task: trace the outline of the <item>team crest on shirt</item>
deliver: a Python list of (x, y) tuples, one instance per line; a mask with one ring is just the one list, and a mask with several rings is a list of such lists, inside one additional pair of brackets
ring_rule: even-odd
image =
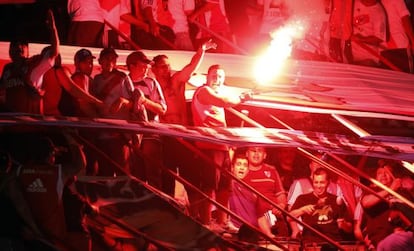
[(271, 176), (271, 172), (269, 171), (264, 171), (265, 176), (268, 178), (272, 177)]

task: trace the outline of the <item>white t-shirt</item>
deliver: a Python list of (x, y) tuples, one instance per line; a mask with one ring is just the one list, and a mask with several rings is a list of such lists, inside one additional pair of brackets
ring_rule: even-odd
[(387, 14), (390, 34), (390, 40), (387, 46), (391, 49), (398, 48), (408, 48), (409, 44), (409, 40), (405, 32), (401, 21), (402, 17), (411, 15), (410, 14), (403, 0), (382, 0), (381, 2), (384, 7)]
[(260, 33), (263, 34), (269, 34), (269, 33), (274, 31), (282, 26), (285, 21), (286, 16), (285, 18), (284, 14), (286, 10), (283, 8), (286, 8), (285, 1), (283, 0), (259, 0), (257, 1), (258, 5), (264, 6), (263, 7), (263, 12), (262, 21), (260, 29)]
[[(370, 36), (374, 36), (380, 39), (385, 42), (386, 40), (386, 15), (384, 10), (380, 3), (376, 3), (375, 5), (371, 6), (366, 6), (360, 2), (362, 0), (356, 0), (354, 7), (354, 16), (353, 20), (354, 25), (353, 34), (355, 35)], [(359, 61), (369, 59), (379, 62), (378, 57), (369, 52), (365, 49), (358, 45), (358, 43), (352, 43), (352, 48), (353, 56), (355, 61)], [(373, 50), (379, 52), (380, 48), (376, 46), (366, 44)]]
[(72, 15), (72, 21), (95, 21), (103, 23), (104, 22), (103, 13), (103, 12), (100, 6), (99, 0), (68, 0), (67, 8), (70, 15)]
[(30, 80), (34, 87), (39, 90), (42, 88), (43, 78), (44, 74), (55, 65), (55, 59), (50, 57), (49, 54), (51, 53), (47, 52), (42, 58), (39, 64), (35, 66), (31, 72), (30, 73)]
[(175, 22), (172, 28), (175, 33), (188, 32), (189, 30), (186, 11), (191, 13), (195, 8), (195, 1), (193, 0), (169, 0), (168, 3), (168, 8)]

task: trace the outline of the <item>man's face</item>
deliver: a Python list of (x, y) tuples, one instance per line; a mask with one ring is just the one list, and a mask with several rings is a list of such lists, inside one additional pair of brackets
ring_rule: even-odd
[(218, 91), (220, 87), (224, 84), (225, 77), (225, 73), (223, 69), (213, 69), (215, 70), (211, 70), (207, 76), (207, 85), (211, 87), (213, 90)]
[(319, 197), (325, 195), (325, 192), (326, 194), (328, 184), (327, 175), (323, 173), (324, 174), (314, 175), (312, 181), (313, 186), (314, 194)]
[(93, 68), (93, 58), (88, 58), (84, 60), (76, 63), (76, 66), (80, 72), (85, 74), (89, 76), (91, 75)]
[(165, 78), (165, 79), (169, 78), (171, 73), (171, 69), (169, 61), (167, 58), (163, 58), (160, 60), (152, 66), (152, 71), (156, 77), (157, 78)]
[(248, 160), (244, 158), (237, 158), (234, 163), (233, 166), (233, 173), (237, 178), (242, 179), (247, 175), (248, 171)]
[(383, 166), (385, 167), (378, 168), (376, 172), (376, 179), (381, 183), (387, 186), (389, 186), (392, 184), (393, 180), (393, 176), (391, 171), (389, 167), (387, 166)]
[(110, 72), (115, 68), (117, 59), (117, 56), (115, 55), (109, 54), (111, 55), (106, 55), (98, 60), (101, 66), (103, 72)]
[(151, 67), (151, 65), (140, 61), (135, 62), (137, 63), (132, 64), (129, 66), (130, 72), (135, 74), (140, 77), (142, 77), (147, 76), (148, 72)]
[(262, 147), (249, 147), (246, 153), (249, 163), (249, 165), (256, 166), (262, 165), (266, 157), (266, 152), (264, 148)]
[(13, 61), (15, 61), (24, 58), (28, 58), (29, 56), (29, 50), (28, 46), (23, 44), (20, 44), (16, 46), (10, 51), (10, 56), (12, 60)]

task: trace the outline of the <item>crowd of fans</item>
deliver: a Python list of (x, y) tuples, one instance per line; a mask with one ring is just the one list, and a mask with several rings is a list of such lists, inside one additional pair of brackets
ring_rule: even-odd
[[(240, 20), (239, 12), (220, 1), (209, 0), (202, 3), (182, 5), (185, 1), (119, 1), (117, 5), (110, 5), (108, 1), (68, 1), (72, 21), (68, 37), (71, 44), (83, 47), (103, 47), (97, 59), (102, 71), (95, 76), (91, 75), (95, 57), (88, 49), (82, 48), (74, 54), (75, 73), (71, 73), (60, 61), (59, 52), (60, 44), (53, 13), (49, 10), (47, 22), (51, 37), (51, 45), (44, 48), (40, 54), (28, 58), (28, 44), (22, 41), (11, 41), (9, 51), (12, 62), (3, 68), (0, 86), (2, 90), (1, 109), (7, 112), (18, 112), (57, 116), (98, 117), (144, 122), (165, 123), (211, 127), (227, 127), (224, 108), (235, 106), (251, 98), (250, 93), (240, 93), (233, 96), (220, 93), (226, 74), (220, 65), (211, 65), (208, 71), (205, 84), (195, 91), (192, 103), (192, 124), (189, 120), (185, 97), (185, 84), (201, 63), (205, 52), (213, 48), (218, 52), (255, 51), (251, 37), (258, 43), (268, 44), (269, 32), (285, 25), (294, 13), (291, 5), (282, 1), (237, 2), (245, 15), (246, 29), (242, 29), (230, 21)], [(259, 229), (267, 238), (283, 237), (301, 239), (309, 243), (325, 241), (306, 226), (302, 227), (302, 222), (316, 229), (335, 241), (360, 241), (370, 248), (381, 250), (401, 250), (396, 245), (414, 247), (412, 233), (413, 209), (406, 206), (388, 190), (381, 191), (376, 185), (371, 187), (377, 195), (373, 195), (339, 177), (335, 178), (318, 162), (309, 161), (309, 171), (304, 171), (305, 164), (296, 162), (296, 149), (278, 149), (274, 152), (262, 147), (235, 150), (223, 145), (201, 142), (189, 143), (202, 152), (199, 157), (179, 140), (150, 133), (135, 135), (116, 132), (99, 131), (94, 133), (65, 134), (66, 140), (76, 154), (74, 164), (63, 173), (55, 168), (54, 149), (48, 139), (41, 139), (48, 149), (23, 165), (22, 175), (15, 177), (25, 185), (22, 192), (33, 215), (25, 220), (33, 233), (41, 235), (58, 246), (74, 237), (66, 233), (66, 227), (62, 220), (64, 209), (61, 202), (64, 188), (82, 168), (86, 174), (111, 177), (125, 174), (134, 176), (169, 195), (174, 197), (174, 180), (168, 172), (180, 167), (180, 174), (201, 190), (243, 218), (235, 219), (218, 208), (214, 218), (211, 204), (202, 199), (193, 189), (188, 189), (189, 214), (212, 231), (235, 233), (245, 226)], [(324, 13), (326, 20), (316, 13), (313, 20), (320, 19), (319, 30), (296, 44), (294, 57), (381, 66), (380, 61), (389, 65), (408, 66), (414, 41), (411, 17), (403, 1), (393, 1), (357, 0), (353, 1), (322, 1), (320, 13)], [(190, 62), (179, 71), (172, 73), (167, 55), (159, 55), (150, 60), (141, 50), (135, 50), (126, 57), (127, 71), (117, 70), (117, 49), (134, 49), (134, 45), (147, 49), (169, 48), (187, 50), (197, 48)], [(395, 163), (379, 161), (374, 176), (381, 184), (413, 201), (413, 187), (410, 175), (402, 182), (402, 166), (394, 167)], [(36, 206), (38, 187), (34, 190), (33, 183), (43, 179), (51, 181), (42, 185), (60, 188), (51, 195), (57, 209), (49, 214), (54, 216), (45, 221), (41, 207)], [(88, 147), (79, 148), (79, 138), (99, 146), (100, 155)], [(386, 55), (406, 54), (407, 64), (400, 64)], [(324, 161), (339, 164), (320, 153), (314, 153)], [(116, 245), (112, 239), (101, 240), (109, 247)], [(245, 182), (257, 191), (246, 189), (239, 181)], [(196, 34), (191, 32), (191, 23), (198, 27)], [(6, 167), (4, 173), (9, 173), (8, 163), (2, 163)], [(238, 179), (230, 179), (230, 170)], [(47, 177), (45, 170), (54, 170)], [(216, 44), (211, 41), (211, 37), (220, 42)], [(200, 166), (195, 171), (195, 162)], [(76, 238), (87, 238), (84, 234)], [(373, 16), (382, 11), (383, 15)], [(149, 76), (149, 70), (155, 78)]]
[[(195, 50), (206, 40), (213, 38), (218, 45), (215, 52), (233, 53), (255, 55), (269, 45), (270, 33), (287, 26), (301, 27), (301, 34), (295, 35), (292, 45), (293, 49), (292, 57), (300, 59), (320, 60), (381, 67), (408, 72), (412, 72), (413, 16), (414, 4), (412, 0), (385, 1), (350, 0), (346, 1), (322, 0), (263, 1), (249, 0), (236, 1), (226, 0), (203, 0), (153, 1), (129, 0), (104, 2), (95, 0), (81, 1), (59, 1), (53, 5), (54, 11), (59, 14), (58, 26), (62, 44), (86, 47), (111, 47), (117, 49), (162, 49)], [(30, 26), (21, 22), (32, 22), (25, 18), (32, 9), (20, 7), (24, 10), (10, 12), (23, 17), (11, 19), (18, 27), (24, 28), (11, 33), (30, 40), (33, 31), (23, 29), (39, 28), (36, 26)], [(4, 8), (5, 15), (12, 15)], [(40, 31), (35, 34), (45, 34)], [(6, 32), (8, 27), (4, 27)]]
[[(71, 19), (68, 41), (72, 45), (122, 48), (167, 49), (192, 50), (211, 37), (219, 44), (215, 52), (253, 54), (269, 45), (273, 33), (279, 29), (289, 26), (301, 26), (303, 34), (294, 35), (292, 56), (299, 59), (322, 60), (380, 67), (409, 72), (413, 72), (412, 57), (414, 38), (412, 13), (414, 6), (413, 1), (360, 0), (350, 1), (318, 0), (296, 1), (228, 1), (224, 0), (188, 1), (165, 1), (161, 4), (156, 1), (131, 1), (115, 1), (118, 5), (100, 6), (98, 1), (69, 1), (68, 6)], [(123, 38), (118, 34), (125, 34)], [(91, 30), (92, 23), (95, 29)]]

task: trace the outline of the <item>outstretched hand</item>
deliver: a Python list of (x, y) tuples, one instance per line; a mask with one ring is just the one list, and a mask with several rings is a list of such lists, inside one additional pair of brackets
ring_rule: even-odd
[(217, 48), (217, 44), (216, 43), (211, 40), (213, 39), (209, 39), (209, 40), (203, 43), (201, 47), (203, 51), (206, 51), (210, 49), (215, 49)]
[(50, 9), (49, 8), (47, 14), (47, 18), (46, 22), (49, 27), (49, 28), (53, 29), (55, 26), (55, 21), (53, 11)]
[(239, 97), (242, 103), (243, 102), (249, 100), (251, 100), (253, 97), (253, 93), (249, 91), (250, 92), (245, 92), (241, 93)]
[(315, 206), (311, 204), (307, 205), (306, 205), (301, 208), (300, 209), (302, 213), (302, 214), (306, 214), (310, 215), (314, 212), (315, 208)]

